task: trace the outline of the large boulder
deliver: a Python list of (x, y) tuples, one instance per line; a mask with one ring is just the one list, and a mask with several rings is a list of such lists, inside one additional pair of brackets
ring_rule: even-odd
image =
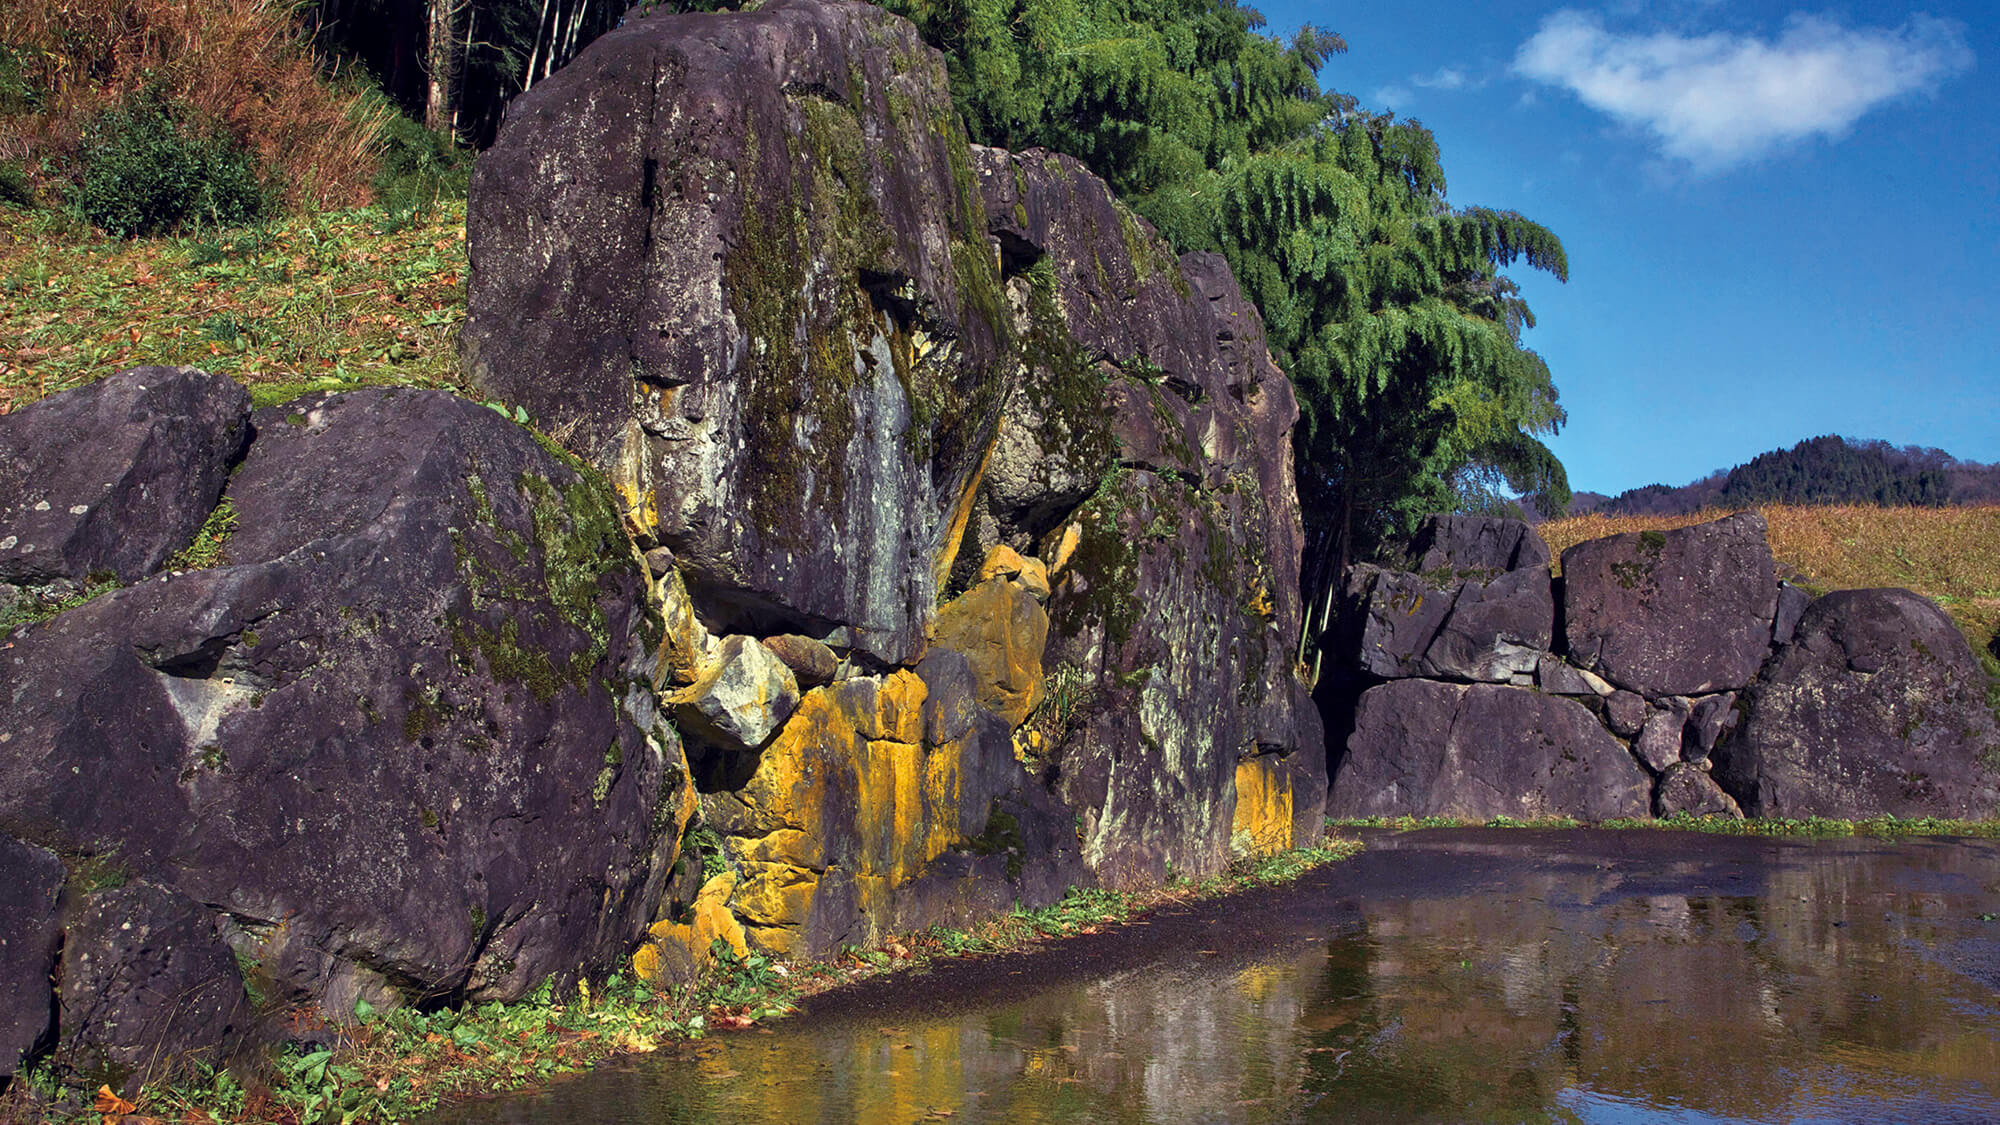
[[(765, 638), (803, 690), (798, 708), (760, 751), (699, 754), (703, 815), (721, 835), (728, 892), (681, 885), (654, 929), (650, 967), (687, 963), (666, 947), (728, 929), (694, 922), (697, 900), (730, 913), (750, 946), (803, 951), (1063, 891), (1069, 882), (1126, 884), (1223, 868), (1240, 818), (1308, 843), (1321, 833), (1326, 769), (1319, 721), (1296, 663), (1302, 535), (1289, 451), (1297, 402), (1269, 356), (1260, 319), (1217, 254), (1179, 256), (1074, 159), (970, 147), (953, 111), (945, 62), (903, 21), (865, 3), (777, 0), (751, 12), (633, 19), (519, 101), (473, 182), (468, 367), (494, 397), (521, 404), (608, 474), (659, 578), (669, 676), (693, 689), (724, 654), (717, 637)], [(922, 735), (888, 722), (918, 698)]]
[(917, 659), (980, 463), (992, 443), (1009, 373), (1007, 307), (944, 66), (909, 23), (864, 3), (776, 0), (751, 13), (661, 15), (628, 21), (510, 106), (506, 125), (475, 171), (468, 221), (471, 279), (464, 347), (471, 374), (490, 394), (524, 406), (612, 477), (644, 546), (670, 546), (715, 633), (823, 635), (844, 625), (854, 646), (886, 664)]
[(1564, 816), (1593, 821), (1650, 814), (1652, 781), (1625, 749), (1603, 729), (1583, 704), (1529, 690), (1497, 685), (1462, 685), (1415, 679), (1393, 681), (1370, 689), (1361, 696), (1354, 730), (1334, 781), (1328, 811), (1336, 817), (1443, 816), (1476, 819)]
[(26, 586), (104, 574), (127, 583), (156, 571), (172, 554), (190, 543), (216, 504), (230, 470), (242, 454), (249, 435), (250, 398), (244, 389), (229, 379), (188, 368), (146, 367), (127, 370), (73, 391), (52, 396), (0, 417), (0, 582)]
[(1570, 660), (1620, 686), (1650, 697), (1703, 694), (1742, 688), (1758, 670), (1769, 650), (1778, 602), (1778, 585), (1762, 516), (1748, 512), (1688, 528), (1622, 534), (1576, 544), (1563, 553), (1564, 620)]
[(370, 390), (302, 399), (255, 415), (256, 439), (226, 493), (239, 516), (227, 566), (139, 582), (13, 634), (0, 674), (0, 695), (13, 701), (0, 751), (0, 831), (105, 866), (225, 920), (238, 953), (268, 976), (282, 999), (320, 1000), (335, 1019), (353, 1013), (327, 997), (360, 994), (515, 999), (539, 983), (614, 966), (643, 932), (692, 802), (679, 742), (658, 714), (650, 683), (660, 625), (646, 613), (646, 576), (603, 483), (492, 410), (437, 392)]
[(1467, 571), (1480, 577), (1462, 577), (1455, 571), (1412, 573), (1361, 565), (1350, 571), (1348, 597), (1358, 610), (1359, 628), (1357, 663), (1363, 671), (1380, 678), (1420, 677), (1522, 684), (1532, 683), (1552, 643), (1555, 609), (1550, 575), (1539, 566), (1503, 572)]
[(1050, 563), (1048, 675), (1078, 690), (1050, 694), (1033, 757), (1081, 820), (1085, 857), (1101, 880), (1122, 887), (1157, 880), (1169, 870), (1200, 875), (1225, 866), (1237, 828), (1238, 770), (1246, 759), (1274, 758), (1253, 768), (1290, 795), (1291, 837), (1304, 844), (1320, 836), (1325, 781), (1322, 728), (1293, 658), (1301, 613), (1297, 579), (1303, 537), (1290, 465), (1291, 431), (1298, 410), (1288, 381), (1269, 359), (1261, 318), (1216, 254), (1174, 256), (1160, 237), (1118, 203), (1104, 184), (1066, 156), (975, 150), (989, 224), (998, 236), (1024, 353), (1021, 393), (1010, 398), (1000, 432), (1032, 435), (1020, 448), (1062, 452), (1069, 466), (1119, 461), (1081, 504), (1053, 521), (1032, 514), (1061, 508), (1061, 496), (1029, 502), (1018, 486), (983, 493), (971, 534), (978, 547), (1027, 545)]
[(1781, 649), (1746, 697), (1740, 729), (1712, 751), (1716, 779), (1753, 815), (1771, 817), (1824, 816), (1991, 817), (2000, 812), (2000, 733), (1987, 698), (1988, 682), (1964, 637), (1936, 605), (1904, 589), (1837, 591), (1814, 601), (1798, 623), (1793, 643)]
[(1420, 525), (1409, 550), (1419, 572), (1448, 571), (1454, 573), (1481, 574), (1547, 567), (1551, 561), (1550, 549), (1533, 528), (1522, 521), (1477, 516), (1444, 514), (1428, 516)]
[(22, 1058), (37, 1051), (54, 1029), (54, 984), (58, 952), (63, 934), (57, 909), (66, 877), (64, 865), (52, 854), (0, 834), (0, 1080), (14, 1075)]

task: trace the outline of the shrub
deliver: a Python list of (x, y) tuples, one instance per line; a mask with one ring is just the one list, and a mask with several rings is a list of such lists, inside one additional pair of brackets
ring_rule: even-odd
[(31, 208), (34, 203), (33, 186), (24, 169), (19, 164), (0, 160), (0, 204)]
[(0, 114), (28, 113), (38, 109), (42, 101), (39, 90), (28, 80), (19, 52), (8, 43), (0, 40)]
[(75, 199), (85, 218), (113, 235), (138, 236), (171, 231), (190, 224), (233, 226), (259, 216), (267, 200), (252, 155), (220, 128), (192, 129), (177, 123), (165, 104), (153, 96), (143, 95), (102, 116), (85, 135), (84, 172)]
[[(355, 85), (329, 81), (311, 50), (295, 4), (287, 0), (0, 0), (0, 39), (11, 61), (0, 61), (0, 159), (39, 159), (45, 171), (75, 183), (93, 130), (106, 113), (149, 91), (183, 112), (182, 119), (222, 126), (249, 149), (288, 209), (300, 213), (357, 206), (368, 201), (383, 113)], [(17, 105), (28, 112), (9, 112), (3, 105)]]

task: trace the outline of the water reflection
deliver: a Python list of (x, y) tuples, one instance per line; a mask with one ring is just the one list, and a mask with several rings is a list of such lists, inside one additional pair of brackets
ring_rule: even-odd
[(458, 1121), (799, 1122), (1664, 1122), (2000, 1121), (2000, 925), (1978, 917), (2000, 912), (2000, 843), (1774, 843), (1660, 835), (1633, 843), (1600, 833), (1418, 833), (1376, 840), (1362, 859), (1273, 901), (1274, 919), (1227, 917), (1140, 965), (967, 1013), (931, 1014), (906, 1001), (893, 1019), (823, 1018), (697, 1045), (676, 1056), (589, 1075), (537, 1095), (464, 1109)]

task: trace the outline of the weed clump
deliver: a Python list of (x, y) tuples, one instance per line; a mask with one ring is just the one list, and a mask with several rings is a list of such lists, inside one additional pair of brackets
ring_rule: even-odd
[(164, 233), (192, 225), (235, 226), (255, 218), (265, 210), (267, 200), (254, 157), (229, 134), (216, 126), (191, 126), (178, 120), (174, 108), (155, 96), (142, 96), (104, 114), (86, 133), (83, 154), (84, 171), (73, 198), (85, 219), (111, 234), (132, 237)]

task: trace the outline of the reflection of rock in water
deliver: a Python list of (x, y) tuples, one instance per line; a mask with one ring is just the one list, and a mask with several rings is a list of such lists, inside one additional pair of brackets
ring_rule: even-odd
[[(1033, 993), (1031, 961), (1023, 965), (1024, 996), (1006, 1007), (937, 1018), (905, 1016), (898, 1025), (779, 1023), (770, 1035), (725, 1036), (629, 1080), (603, 1073), (554, 1090), (528, 1114), (495, 1115), (506, 1122), (884, 1122), (1025, 1123), (1379, 1123), (1645, 1121), (1700, 1115), (1763, 1121), (2000, 1121), (2000, 926), (1977, 918), (2000, 910), (2000, 842), (1799, 844), (1662, 837), (1626, 847), (1607, 837), (1520, 833), (1495, 846), (1465, 835), (1383, 842), (1351, 866), (1377, 873), (1357, 891), (1272, 900), (1291, 922), (1338, 901), (1316, 933), (1334, 935), (1287, 955), (1231, 947), (1180, 947), (1149, 966), (1085, 984)], [(889, 987), (931, 988), (920, 976)], [(1421, 880), (1426, 865), (1454, 876)]]
[(1888, 859), (1869, 845), (1820, 844), (1764, 871), (1759, 896), (1658, 894), (1621, 898), (1615, 872), (1527, 872), (1504, 903), (1421, 898), (1370, 905), (1367, 935), (1336, 944), (1329, 964), (1365, 959), (1372, 1022), (1397, 1028), (1388, 1050), (1362, 1054), (1326, 1092), (1343, 1104), (1366, 1104), (1376, 1095), (1403, 1098), (1398, 1114), (1474, 1106), (1502, 1117), (1540, 1112), (1554, 1091), (1576, 1086), (1734, 1116), (1785, 1117), (1801, 1098), (1801, 1078), (1838, 1069), (1844, 1099), (1904, 1096), (1909, 1073), (1946, 1086), (1986, 1086), (2000, 1071), (2000, 1020), (1990, 1004), (1982, 1021), (1964, 1021), (1942, 1012), (1940, 997), (1963, 987), (1924, 952), (1940, 931), (1966, 920), (1967, 894), (1990, 889), (2000, 847), (1908, 844)]

